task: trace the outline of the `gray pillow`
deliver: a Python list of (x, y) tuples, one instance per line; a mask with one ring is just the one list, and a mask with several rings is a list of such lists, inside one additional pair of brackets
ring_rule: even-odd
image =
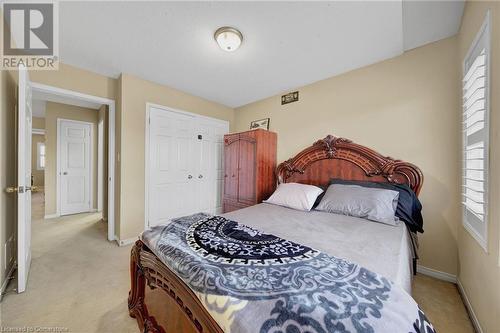
[(370, 188), (353, 185), (332, 184), (328, 188), (316, 210), (358, 217), (391, 225), (397, 225), (399, 220), (395, 215), (399, 196), (399, 192), (390, 190), (375, 188)]

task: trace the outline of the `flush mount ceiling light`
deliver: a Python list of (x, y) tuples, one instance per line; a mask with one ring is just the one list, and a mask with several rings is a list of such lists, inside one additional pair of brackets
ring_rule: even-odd
[(238, 49), (241, 44), (243, 37), (240, 31), (234, 28), (230, 27), (222, 27), (217, 29), (214, 35), (216, 41), (221, 49), (228, 52), (232, 52)]

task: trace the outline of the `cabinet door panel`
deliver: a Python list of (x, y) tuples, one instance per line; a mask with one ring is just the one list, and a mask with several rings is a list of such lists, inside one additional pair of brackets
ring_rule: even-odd
[(225, 200), (223, 206), (223, 212), (226, 213), (241, 209), (249, 206), (247, 205), (236, 202), (228, 200)]
[(239, 140), (232, 140), (226, 138), (224, 149), (225, 162), (224, 165), (224, 197), (230, 199), (237, 200), (238, 194), (238, 167), (239, 145)]
[(256, 143), (255, 139), (241, 135), (239, 142), (239, 158), (238, 181), (238, 202), (253, 204), (256, 200), (255, 182), (256, 164)]

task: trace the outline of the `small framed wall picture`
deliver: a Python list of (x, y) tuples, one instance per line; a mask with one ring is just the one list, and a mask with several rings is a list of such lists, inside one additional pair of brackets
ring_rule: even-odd
[(270, 118), (263, 118), (265, 119), (256, 120), (251, 122), (250, 127), (251, 130), (256, 129), (262, 129), (269, 130), (269, 128)]

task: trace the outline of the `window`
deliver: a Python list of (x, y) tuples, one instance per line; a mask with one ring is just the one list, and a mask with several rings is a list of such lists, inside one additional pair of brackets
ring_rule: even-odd
[(489, 11), (481, 28), (464, 60), (463, 69), (463, 163), (462, 186), (463, 208), (463, 225), (485, 250), (487, 249), (488, 200), (488, 163), (489, 141), (489, 67), (490, 45), (490, 16)]
[(45, 143), (41, 142), (38, 142), (37, 145), (37, 170), (44, 170), (45, 168), (45, 162), (46, 154)]

